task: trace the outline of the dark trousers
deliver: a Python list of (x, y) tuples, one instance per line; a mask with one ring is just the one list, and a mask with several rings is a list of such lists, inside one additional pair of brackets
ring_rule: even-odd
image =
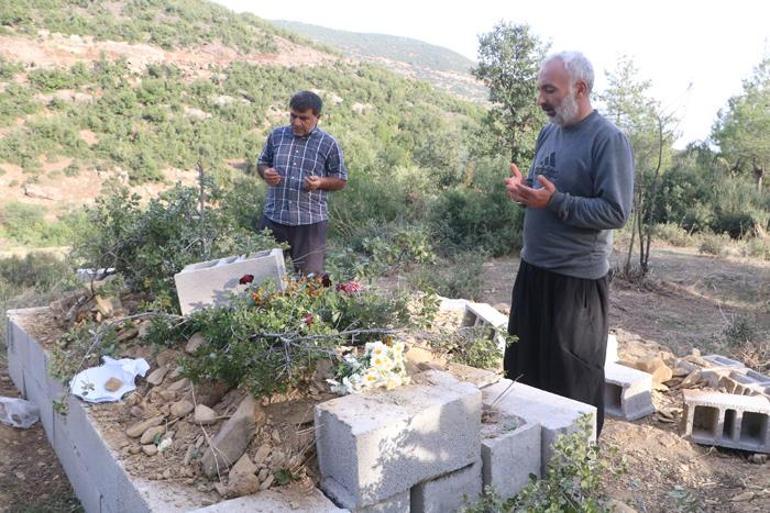
[(504, 363), (506, 377), (543, 390), (593, 405), (597, 408), (597, 436), (601, 431), (604, 419), (604, 367), (608, 330), (608, 276), (593, 280), (560, 275), (522, 261), (514, 285), (508, 331), (519, 339), (506, 349)]
[(311, 224), (294, 226), (277, 223), (263, 215), (258, 225), (258, 231), (268, 228), (278, 242), (289, 243), (289, 254), (293, 262), (295, 272), (307, 275), (312, 273), (317, 276), (322, 275), (324, 270), (325, 250), (328, 221)]

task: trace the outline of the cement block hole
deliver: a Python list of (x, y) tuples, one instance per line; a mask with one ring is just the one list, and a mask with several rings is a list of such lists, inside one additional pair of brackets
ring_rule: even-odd
[(703, 406), (696, 406), (694, 410), (693, 419), (693, 426), (692, 431), (693, 435), (713, 438), (716, 434), (719, 412), (718, 408)]
[(724, 423), (723, 428), (723, 438), (727, 440), (732, 440), (735, 431), (736, 419), (736, 410), (727, 409), (725, 413)]
[(622, 397), (623, 389), (621, 386), (610, 383), (605, 383), (604, 394), (604, 403), (606, 412), (611, 415), (622, 416)]
[(767, 441), (768, 417), (766, 414), (751, 412), (744, 412), (741, 428), (740, 441), (760, 445), (764, 445)]

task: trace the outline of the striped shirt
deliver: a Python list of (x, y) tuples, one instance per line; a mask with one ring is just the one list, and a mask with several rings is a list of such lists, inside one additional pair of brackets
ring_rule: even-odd
[(291, 226), (312, 224), (328, 220), (327, 191), (319, 189), (314, 191), (305, 190), (305, 177), (315, 175), (323, 177), (332, 177), (347, 180), (347, 170), (345, 166), (342, 152), (336, 140), (330, 135), (317, 127), (304, 137), (294, 136), (290, 125), (274, 129), (269, 135), (257, 164), (273, 167), (282, 177), (278, 186), (269, 186), (263, 214), (274, 222)]

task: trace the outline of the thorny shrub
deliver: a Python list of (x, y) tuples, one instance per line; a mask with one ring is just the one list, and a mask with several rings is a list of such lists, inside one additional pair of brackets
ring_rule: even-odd
[(163, 344), (181, 343), (198, 331), (208, 342), (193, 355), (182, 360), (184, 374), (194, 381), (221, 380), (233, 385), (242, 384), (258, 397), (299, 385), (310, 376), (319, 360), (338, 361), (347, 346), (360, 346), (369, 341), (385, 338), (397, 329), (429, 323), (438, 309), (435, 296), (408, 296), (404, 293), (365, 289), (347, 283), (335, 288), (327, 278), (291, 279), (283, 292), (271, 284), (250, 287), (245, 294), (233, 298), (229, 305), (197, 311), (185, 318), (169, 315), (160, 315), (153, 320), (148, 336), (149, 340)]

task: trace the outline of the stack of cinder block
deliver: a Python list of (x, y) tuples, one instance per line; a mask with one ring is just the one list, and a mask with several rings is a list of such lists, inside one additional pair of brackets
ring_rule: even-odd
[(232, 294), (241, 292), (250, 284), (256, 285), (269, 280), (274, 282), (278, 290), (284, 290), (286, 278), (284, 259), (282, 250), (276, 248), (245, 256), (235, 256), (191, 264), (174, 276), (180, 308), (183, 315), (208, 306), (227, 304)]
[[(475, 383), (460, 382), (450, 375), (440, 371), (429, 371), (420, 375), (415, 384), (387, 392), (377, 392), (342, 397), (316, 406), (316, 442), (323, 489), (335, 502), (355, 513), (451, 513), (459, 510), (466, 500), (475, 501), (483, 487), (491, 485), (504, 499), (516, 495), (527, 483), (530, 475), (540, 477), (552, 453), (552, 445), (558, 435), (576, 431), (580, 415), (590, 415), (594, 420), (596, 408), (508, 380), (488, 379), (475, 373)], [(494, 412), (495, 421), (482, 423), (482, 407), (489, 412)]]

